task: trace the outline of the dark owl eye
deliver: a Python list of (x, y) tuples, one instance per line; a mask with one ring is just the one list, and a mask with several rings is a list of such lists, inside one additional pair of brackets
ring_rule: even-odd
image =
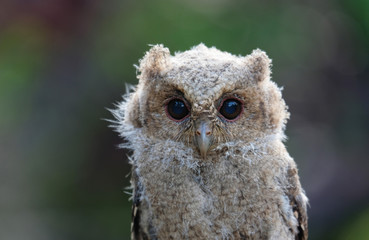
[(166, 108), (168, 115), (174, 120), (179, 121), (183, 119), (188, 116), (189, 112), (189, 111), (186, 105), (183, 100), (176, 98), (169, 101)]
[(242, 104), (239, 100), (232, 98), (228, 99), (227, 98), (224, 102), (223, 100), (221, 107), (220, 105), (219, 112), (228, 120), (233, 120), (237, 118), (241, 113), (243, 108)]

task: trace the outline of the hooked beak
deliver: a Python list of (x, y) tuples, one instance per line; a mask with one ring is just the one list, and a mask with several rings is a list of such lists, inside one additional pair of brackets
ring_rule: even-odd
[(196, 128), (195, 135), (195, 141), (200, 152), (202, 158), (206, 160), (207, 153), (213, 141), (213, 137), (211, 125), (211, 121), (207, 119), (198, 119), (195, 123)]

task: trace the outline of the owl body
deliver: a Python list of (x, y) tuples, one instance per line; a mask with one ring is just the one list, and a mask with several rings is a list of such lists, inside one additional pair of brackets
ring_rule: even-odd
[(168, 49), (160, 45), (153, 46), (140, 62), (139, 84), (126, 98), (115, 113), (118, 120), (118, 131), (127, 141), (126, 146), (134, 151), (130, 159), (132, 167), (133, 208), (132, 239), (307, 239), (307, 220), (306, 209), (307, 199), (300, 184), (295, 163), (288, 153), (283, 143), (285, 122), (289, 116), (279, 88), (270, 79), (270, 60), (264, 52), (257, 50), (245, 57), (238, 57), (201, 44), (188, 51), (171, 56)]

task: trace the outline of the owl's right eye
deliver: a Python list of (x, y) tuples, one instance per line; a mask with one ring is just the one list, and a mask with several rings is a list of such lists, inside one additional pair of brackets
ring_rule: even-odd
[(189, 115), (189, 111), (187, 107), (187, 106), (183, 100), (177, 98), (173, 98), (175, 99), (170, 100), (167, 105), (166, 108), (167, 115), (173, 120), (176, 121), (180, 121), (187, 117)]
[(238, 100), (234, 98), (228, 98), (223, 101), (220, 106), (219, 111), (223, 117), (227, 119), (229, 121), (234, 121), (239, 117), (242, 112), (243, 107), (242, 103)]

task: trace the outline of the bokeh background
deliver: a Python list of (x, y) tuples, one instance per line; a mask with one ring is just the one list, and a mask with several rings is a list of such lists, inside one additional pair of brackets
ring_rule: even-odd
[(125, 83), (137, 83), (134, 66), (149, 48), (148, 44), (162, 43), (174, 52), (183, 51), (201, 42), (238, 55), (246, 55), (256, 48), (264, 49), (273, 60), (273, 79), (285, 89), (283, 93), (292, 114), (287, 129), (289, 151), (299, 165), (302, 183), (310, 200), (309, 217), (310, 239), (369, 239), (369, 0), (314, 0), (310, 1), (274, 0), (243, 1), (231, 0), (163, 0), (155, 1), (111, 0), (105, 1), (89, 0), (1, 0), (0, 5), (0, 239), (9, 240), (78, 239), (129, 239), (130, 217), (130, 203), (123, 189), (129, 185), (127, 175), (130, 169), (125, 152), (117, 147), (122, 141), (104, 119), (113, 119), (107, 108), (113, 108), (125, 92)]

